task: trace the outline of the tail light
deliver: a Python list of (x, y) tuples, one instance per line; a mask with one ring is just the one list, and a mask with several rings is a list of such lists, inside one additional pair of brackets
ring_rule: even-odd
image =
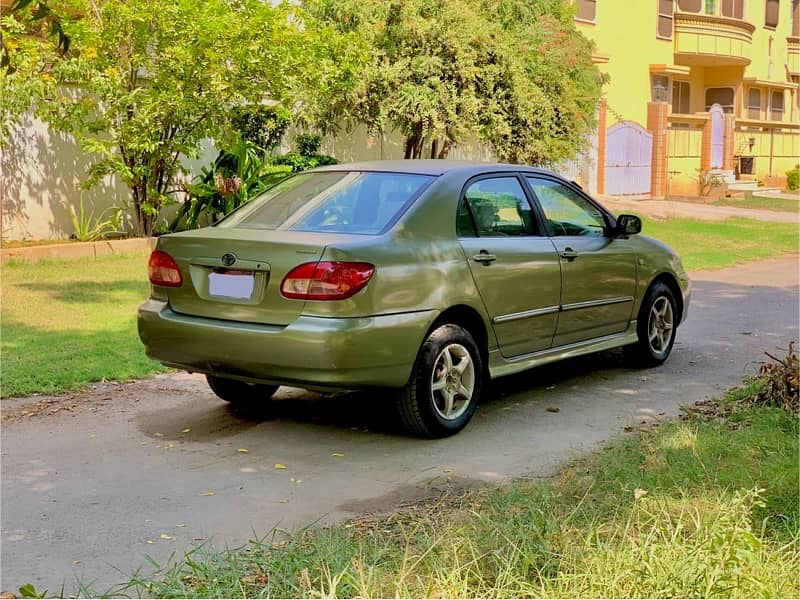
[(294, 299), (319, 300), (339, 300), (349, 298), (365, 287), (373, 275), (376, 268), (371, 264), (358, 262), (335, 262), (321, 261), (314, 263), (306, 263), (298, 266), (288, 273), (281, 284), (281, 293), (284, 297)]
[(173, 287), (180, 287), (182, 284), (182, 277), (177, 264), (173, 258), (168, 254), (162, 251), (154, 250), (151, 254), (148, 262), (149, 280), (154, 285)]

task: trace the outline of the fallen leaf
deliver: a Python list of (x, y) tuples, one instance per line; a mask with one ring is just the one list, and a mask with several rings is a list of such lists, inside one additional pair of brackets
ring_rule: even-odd
[(450, 468), (446, 468), (448, 469), (444, 469), (444, 473), (453, 473), (454, 471), (454, 469)]
[(633, 431), (633, 427), (631, 426), (625, 426), (624, 429), (625, 432), (631, 432)]
[(153, 544), (156, 543), (152, 540), (146, 540), (146, 543), (149, 544)]
[(548, 386), (545, 388), (547, 391), (551, 391), (554, 390), (556, 386), (554, 385), (550, 385), (552, 386)]
[(646, 495), (647, 495), (647, 491), (640, 488), (638, 488), (634, 490), (634, 496), (635, 500), (637, 500)]
[(216, 492), (212, 491), (207, 491), (200, 494), (202, 496), (214, 496)]
[(547, 407), (546, 410), (547, 412), (556, 413), (560, 412), (560, 408), (550, 406), (552, 407)]
[(160, 432), (156, 432), (155, 431), (154, 436), (159, 437), (164, 437), (164, 434)]
[(186, 428), (182, 430), (181, 433), (187, 433), (191, 432), (191, 428)]
[(193, 541), (202, 541), (206, 539), (203, 537), (195, 537), (194, 536)]
[(161, 539), (168, 540), (173, 540), (174, 538), (174, 537), (167, 534), (161, 534), (160, 537)]
[(187, 526), (184, 524), (176, 524), (175, 527), (178, 528), (182, 528)]
[(76, 560), (72, 561), (73, 566), (74, 565), (77, 565), (81, 564), (82, 561), (78, 560)]
[(287, 499), (283, 499), (279, 501), (279, 502), (283, 504), (286, 504), (290, 501)]
[(275, 469), (282, 470), (287, 468), (284, 464), (278, 463), (274, 464), (274, 466)]
[(343, 457), (344, 455), (343, 453), (339, 452), (334, 452), (330, 454), (332, 455), (330, 456), (335, 457)]
[(646, 376), (642, 376), (641, 379), (641, 381), (645, 382), (648, 381), (648, 377)]
[(249, 451), (249, 450), (245, 448), (239, 448), (238, 447), (237, 452), (245, 454), (250, 452)]
[(295, 483), (302, 483), (302, 479), (297, 479), (293, 477), (291, 477), (290, 480), (290, 482)]
[(164, 448), (170, 449), (174, 447), (174, 444), (170, 443)]

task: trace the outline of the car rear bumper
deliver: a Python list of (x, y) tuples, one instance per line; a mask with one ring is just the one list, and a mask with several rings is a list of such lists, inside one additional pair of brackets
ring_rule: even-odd
[(274, 326), (189, 316), (174, 312), (167, 303), (150, 299), (138, 309), (138, 331), (148, 356), (166, 365), (193, 372), (209, 373), (255, 382), (292, 385), (321, 390), (372, 387), (401, 387), (407, 382), (424, 335), (437, 315), (434, 310), (359, 318), (328, 318), (301, 316), (288, 326)]

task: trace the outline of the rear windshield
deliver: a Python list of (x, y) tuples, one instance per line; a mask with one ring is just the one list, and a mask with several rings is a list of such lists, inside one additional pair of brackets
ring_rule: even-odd
[(219, 227), (230, 227), (321, 232), (368, 234), (378, 234), (398, 216), (407, 203), (435, 177), (425, 175), (394, 173), (347, 171), (325, 171), (299, 174), (277, 184), (219, 223)]

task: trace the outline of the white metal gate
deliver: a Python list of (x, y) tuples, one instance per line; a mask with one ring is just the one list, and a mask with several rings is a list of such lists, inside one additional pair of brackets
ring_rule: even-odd
[(605, 193), (612, 195), (621, 195), (644, 194), (649, 193), (651, 188), (652, 134), (638, 124), (628, 121), (623, 121), (609, 128), (607, 132), (605, 170)]
[(724, 146), (725, 136), (724, 111), (720, 104), (715, 104), (710, 108), (711, 130), (711, 169), (722, 169), (724, 162)]

